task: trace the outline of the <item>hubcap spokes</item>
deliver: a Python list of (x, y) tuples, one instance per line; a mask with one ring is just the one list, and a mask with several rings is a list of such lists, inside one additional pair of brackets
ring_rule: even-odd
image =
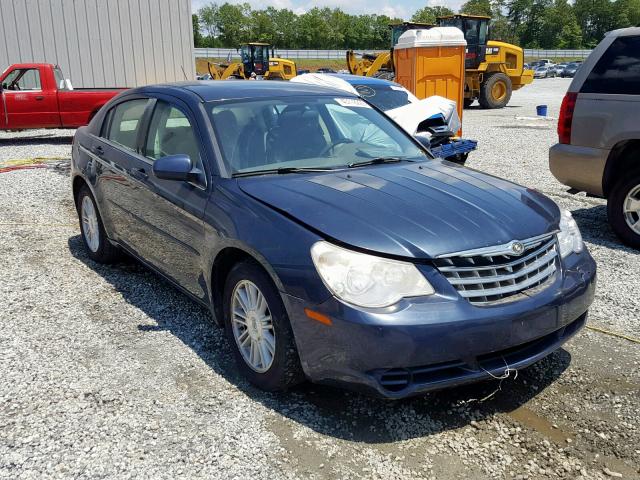
[(88, 247), (94, 253), (99, 249), (99, 231), (97, 215), (93, 202), (88, 196), (85, 196), (82, 201), (81, 208), (81, 217), (83, 228), (83, 234)]
[(250, 368), (259, 373), (264, 373), (270, 368), (273, 362), (275, 351), (275, 334), (271, 314), (266, 299), (256, 285), (247, 279), (238, 283), (233, 292), (231, 306), (231, 319), (234, 338), (245, 361)]
[(629, 191), (625, 199), (623, 206), (623, 211), (625, 219), (628, 225), (636, 234), (640, 234), (640, 184)]

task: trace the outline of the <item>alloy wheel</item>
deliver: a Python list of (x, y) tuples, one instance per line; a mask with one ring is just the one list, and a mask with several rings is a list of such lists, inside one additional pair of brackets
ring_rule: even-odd
[(85, 241), (89, 249), (94, 253), (98, 251), (100, 244), (100, 238), (99, 223), (96, 210), (92, 200), (87, 194), (82, 198), (81, 206), (82, 230)]
[(270, 310), (265, 297), (257, 286), (249, 280), (241, 280), (235, 287), (232, 294), (231, 311), (231, 324), (234, 338), (244, 360), (251, 369), (259, 373), (264, 373), (269, 370), (274, 360), (276, 344), (275, 332)]
[(635, 233), (640, 235), (640, 185), (637, 185), (628, 192), (623, 203), (623, 211), (625, 220), (627, 224), (631, 229)]

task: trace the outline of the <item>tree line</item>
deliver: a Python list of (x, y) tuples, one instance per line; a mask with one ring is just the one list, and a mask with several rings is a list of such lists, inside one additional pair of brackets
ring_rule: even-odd
[[(193, 14), (194, 43), (196, 47), (235, 47), (247, 41), (267, 42), (279, 48), (302, 49), (389, 49), (391, 38), (389, 24), (401, 22), (403, 19), (373, 14), (351, 15), (338, 8), (316, 7), (298, 15), (291, 10), (274, 8), (254, 9), (248, 4), (212, 3)], [(576, 0), (571, 3), (567, 0), (469, 0), (461, 6), (459, 13), (491, 16), (490, 37), (528, 48), (563, 49), (593, 48), (603, 37), (606, 32), (618, 28), (640, 25), (640, 0)], [(438, 16), (452, 15), (454, 11), (442, 6), (431, 7), (427, 6), (416, 11), (410, 20), (433, 24)]]

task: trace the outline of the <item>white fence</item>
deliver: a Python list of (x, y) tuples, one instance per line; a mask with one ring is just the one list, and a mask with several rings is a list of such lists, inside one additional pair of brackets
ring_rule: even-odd
[[(344, 59), (346, 54), (346, 50), (300, 50), (276, 49), (276, 54), (282, 58), (299, 59)], [(526, 59), (551, 58), (578, 58), (585, 59), (591, 52), (591, 50), (553, 50), (531, 49), (524, 49)], [(198, 58), (239, 59), (239, 53), (236, 49), (226, 48), (194, 48), (194, 57)], [(370, 50), (366, 52), (381, 52), (385, 50)], [(364, 50), (356, 50), (357, 53), (362, 53)]]

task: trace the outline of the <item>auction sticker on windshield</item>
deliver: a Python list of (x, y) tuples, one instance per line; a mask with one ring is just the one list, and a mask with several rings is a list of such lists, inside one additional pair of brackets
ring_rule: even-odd
[(340, 105), (347, 107), (355, 107), (372, 108), (367, 103), (360, 99), (356, 98), (335, 98), (334, 100)]

